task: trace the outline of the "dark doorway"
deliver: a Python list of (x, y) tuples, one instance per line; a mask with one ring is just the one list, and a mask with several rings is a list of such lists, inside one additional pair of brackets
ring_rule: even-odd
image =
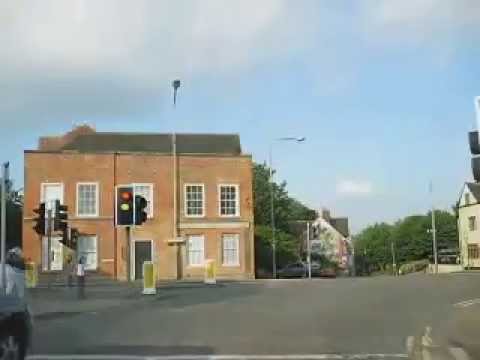
[(135, 279), (143, 279), (143, 263), (146, 261), (152, 261), (152, 256), (151, 241), (135, 241)]

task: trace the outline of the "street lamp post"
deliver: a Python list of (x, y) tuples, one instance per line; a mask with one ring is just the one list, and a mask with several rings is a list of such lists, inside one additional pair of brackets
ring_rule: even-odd
[[(274, 204), (274, 198), (273, 175), (273, 142), (271, 142), (269, 149), (269, 169), (270, 191), (270, 199), (271, 211), (270, 215), (271, 219), (272, 239), (272, 276), (275, 280), (277, 276), (276, 255), (276, 244), (275, 227)], [(282, 138), (275, 139), (275, 141), (292, 141), (300, 143), (307, 139), (304, 137), (284, 137)]]

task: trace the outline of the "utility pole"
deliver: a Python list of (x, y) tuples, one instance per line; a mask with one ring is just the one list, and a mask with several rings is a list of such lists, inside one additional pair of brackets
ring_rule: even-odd
[(434, 269), (435, 274), (438, 274), (438, 260), (437, 249), (436, 230), (435, 211), (432, 205), (432, 216), (431, 214), (432, 222), (432, 227), (433, 247), (434, 263), (435, 271)]
[[(183, 277), (183, 269), (181, 249), (181, 243), (177, 242), (178, 238), (178, 219), (177, 200), (178, 202), (177, 185), (178, 178), (177, 171), (178, 173), (177, 164), (177, 136), (175, 131), (173, 131), (172, 138), (172, 145), (173, 175), (173, 232), (172, 237), (175, 242), (176, 250), (176, 262), (177, 272), (176, 276), (178, 281)], [(173, 106), (176, 110), (176, 104), (177, 92), (181, 84), (181, 80), (177, 79), (172, 81), (173, 95)]]
[[(273, 142), (271, 142), (269, 148), (269, 169), (270, 191), (270, 199), (271, 203), (270, 209), (272, 236), (272, 278), (276, 279), (277, 270), (276, 263), (276, 244), (275, 227), (274, 204), (274, 195), (273, 172), (272, 154), (273, 150)], [(305, 137), (285, 137), (276, 139), (274, 140), (278, 141), (294, 141), (298, 143), (303, 143), (306, 139)]]
[(434, 267), (434, 273), (438, 275), (438, 260), (437, 249), (436, 230), (435, 211), (434, 207), (433, 194), (433, 184), (431, 180), (430, 183), (430, 192), (432, 199), (431, 198), (432, 203), (431, 212), (432, 232), (433, 247)]
[(273, 186), (272, 153), (272, 145), (270, 145), (269, 152), (269, 172), (270, 188), (271, 216), (272, 241), (272, 277), (276, 280), (276, 246), (275, 229), (274, 206), (274, 190)]
[(311, 281), (311, 252), (310, 233), (310, 222), (307, 221), (307, 253), (308, 271), (308, 276)]
[(397, 274), (397, 266), (396, 262), (395, 245), (393, 239), (391, 242), (392, 261), (392, 267), (393, 275), (396, 276)]
[(0, 236), (1, 260), (1, 280), (2, 294), (6, 294), (6, 231), (6, 188), (8, 180), (8, 173), (9, 163), (7, 162), (2, 165), (1, 197), (1, 202), (0, 209), (1, 213), (0, 218), (1, 233)]
[(367, 271), (367, 250), (364, 246), (363, 253), (363, 263), (364, 275), (366, 275)]

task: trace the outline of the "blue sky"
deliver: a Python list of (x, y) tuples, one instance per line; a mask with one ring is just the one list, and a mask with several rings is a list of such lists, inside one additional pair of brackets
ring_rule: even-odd
[[(448, 208), (455, 202), (463, 181), (471, 179), (467, 133), (475, 125), (474, 96), (480, 95), (480, 50), (478, 46), (480, 6), (476, 0), (358, 1), (135, 1), (32, 1), (6, 0), (0, 6), (0, 45), (5, 55), (0, 60), (0, 139), (3, 149), (0, 160), (12, 162), (12, 175), (19, 187), (23, 181), (23, 149), (35, 148), (38, 136), (60, 134), (76, 124), (89, 123), (99, 131), (208, 132), (233, 132), (241, 134), (242, 148), (260, 162), (266, 161), (269, 143), (276, 138), (286, 136), (307, 136), (305, 144), (274, 143), (274, 159), (278, 179), (285, 179), (292, 194), (313, 208), (329, 207), (335, 215), (349, 216), (354, 232), (376, 221), (393, 221), (408, 214), (426, 211), (431, 203), (427, 183), (433, 178), (434, 188), (433, 201), (438, 208)], [(170, 81), (178, 76), (182, 81), (176, 110), (172, 109)]]

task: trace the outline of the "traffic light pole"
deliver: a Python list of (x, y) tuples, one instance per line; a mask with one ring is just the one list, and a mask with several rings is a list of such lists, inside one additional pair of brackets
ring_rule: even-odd
[(126, 237), (127, 241), (126, 248), (126, 261), (127, 267), (126, 271), (127, 277), (127, 282), (131, 282), (131, 226), (127, 226), (126, 229)]
[(310, 222), (307, 221), (307, 252), (308, 270), (308, 276), (311, 281), (311, 252), (310, 233)]
[(51, 250), (52, 242), (52, 209), (47, 210), (47, 236), (48, 256), (48, 270), (51, 270), (52, 254), (52, 248)]

